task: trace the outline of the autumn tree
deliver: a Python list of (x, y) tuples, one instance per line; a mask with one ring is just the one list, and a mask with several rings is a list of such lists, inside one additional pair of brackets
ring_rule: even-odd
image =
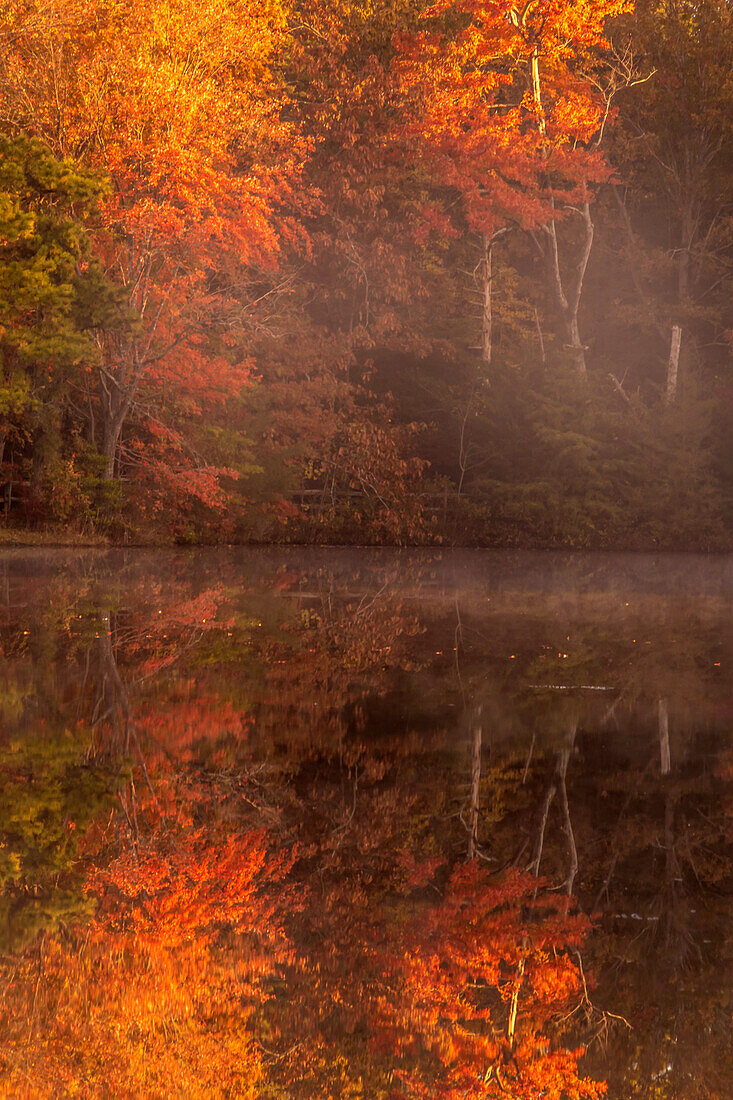
[[(120, 442), (125, 425), (134, 411), (135, 433), (126, 445), (124, 462), (145, 466), (158, 441), (176, 445), (173, 456), (163, 453), (158, 468), (207, 467), (205, 457), (184, 440), (187, 427), (214, 402), (237, 394), (252, 372), (244, 347), (250, 308), (276, 267), (284, 223), (275, 212), (286, 200), (300, 154), (292, 125), (279, 121), (283, 93), (271, 69), (272, 57), (285, 41), (285, 9), (274, 3), (256, 9), (214, 3), (203, 7), (177, 2), (162, 6), (131, 3), (114, 11), (100, 7), (90, 12), (70, 1), (53, 20), (44, 9), (7, 12), (5, 27), (7, 49), (2, 81), (2, 116), (5, 126), (32, 131), (57, 152), (105, 170), (112, 184), (103, 204), (103, 227), (95, 236), (95, 250), (109, 276), (123, 289), (128, 308), (141, 319), (139, 332), (100, 331), (96, 385), (88, 378), (89, 433), (105, 460), (104, 474), (110, 479), (120, 468)], [(191, 491), (213, 500), (215, 477), (212, 473)], [(171, 391), (177, 395), (172, 404), (163, 395)]]
[[(70, 440), (61, 438), (71, 411), (69, 404), (87, 370), (100, 360), (94, 337), (102, 323), (111, 331), (132, 328), (132, 317), (126, 317), (118, 295), (92, 256), (90, 237), (91, 221), (108, 190), (103, 177), (54, 156), (38, 139), (0, 137), (0, 178), (2, 274), (0, 278), (0, 348), (2, 376), (0, 406), (0, 464), (8, 448), (9, 465), (6, 486), (6, 514), (11, 501), (13, 481), (26, 477), (37, 500), (60, 519), (85, 499), (81, 483), (85, 469), (73, 470), (80, 457), (70, 452)], [(63, 462), (69, 465), (65, 477), (59, 468)]]
[[(603, 4), (558, 3), (550, 6), (470, 3), (458, 7), (442, 3), (431, 5), (425, 13), (431, 28), (404, 43), (405, 76), (414, 102), (410, 134), (420, 141), (433, 165), (437, 181), (457, 195), (465, 228), (478, 238), (482, 331), (480, 347), (482, 361), (490, 363), (492, 352), (492, 246), (512, 227), (528, 230), (544, 262), (563, 341), (579, 374), (585, 374), (585, 358), (578, 317), (584, 279), (593, 239), (590, 203), (594, 186), (608, 177), (608, 168), (598, 151), (615, 91), (633, 78), (630, 70), (604, 61), (606, 23), (628, 8), (628, 3), (613, 0)], [(558, 225), (577, 216), (581, 227), (576, 257), (567, 266), (561, 261)]]

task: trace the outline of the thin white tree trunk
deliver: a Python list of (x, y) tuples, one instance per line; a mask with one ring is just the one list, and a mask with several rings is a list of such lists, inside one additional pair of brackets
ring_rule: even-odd
[(481, 358), (486, 365), (491, 365), (492, 355), (492, 256), (493, 240), (485, 233), (483, 239), (482, 282), (482, 327)]
[(667, 369), (666, 390), (666, 404), (670, 404), (674, 402), (676, 396), (681, 342), (682, 328), (678, 325), (674, 325), (672, 328), (669, 357)]
[[(560, 263), (556, 223), (553, 215), (545, 228), (545, 241), (544, 252), (550, 285), (559, 317), (566, 350), (570, 351), (577, 373), (584, 379), (587, 374), (585, 354), (586, 348), (581, 338), (578, 317), (584, 282), (594, 238), (594, 226), (591, 215), (589, 202), (585, 201), (579, 211), (583, 222), (583, 239), (580, 254), (573, 279), (564, 281)], [(531, 84), (538, 129), (547, 153), (547, 129), (541, 94), (541, 84), (538, 48), (535, 44), (530, 61)], [(517, 9), (512, 9), (511, 16), (516, 25), (520, 24)], [(525, 8), (520, 21), (523, 25), (529, 8)], [(554, 199), (551, 194), (551, 203), (554, 210)]]

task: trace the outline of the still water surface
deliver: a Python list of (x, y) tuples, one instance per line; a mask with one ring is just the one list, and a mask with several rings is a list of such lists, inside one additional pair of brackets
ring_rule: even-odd
[(733, 764), (730, 623), (733, 568), (731, 557), (304, 550), (6, 551), (0, 554), (0, 1095), (35, 1097), (556, 1097), (609, 1097), (729, 1100), (733, 1095), (731, 864)]

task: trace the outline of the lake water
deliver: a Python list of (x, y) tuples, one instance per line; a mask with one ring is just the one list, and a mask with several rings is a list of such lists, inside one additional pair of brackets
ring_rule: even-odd
[(208, 1097), (588, 1097), (605, 1081), (611, 1098), (725, 1099), (733, 1096), (731, 848), (733, 839), (731, 643), (732, 558), (682, 555), (220, 549), (183, 551), (3, 551), (0, 555), (0, 858), (1, 904), (0, 1093), (11, 1096)]

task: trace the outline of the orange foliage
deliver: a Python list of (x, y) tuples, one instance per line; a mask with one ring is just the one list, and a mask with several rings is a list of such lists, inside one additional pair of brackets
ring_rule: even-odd
[[(243, 318), (250, 305), (250, 281), (275, 270), (283, 239), (293, 240), (294, 229), (282, 210), (290, 201), (304, 151), (292, 124), (281, 120), (286, 91), (272, 72), (273, 55), (284, 47), (287, 9), (279, 0), (192, 3), (188, 0), (128, 0), (112, 7), (103, 0), (65, 0), (52, 12), (43, 4), (20, 5), (6, 16), (15, 31), (3, 39), (9, 52), (0, 105), (13, 124), (41, 137), (57, 153), (84, 160), (111, 178), (94, 244), (108, 274), (120, 286), (130, 317), (106, 318), (99, 337), (101, 362), (82, 399), (98, 400), (99, 448), (107, 460), (106, 477), (115, 474), (122, 428), (131, 419), (138, 429), (121, 458), (138, 473), (150, 466), (159, 489), (215, 507), (224, 503), (216, 483), (222, 473), (181, 439), (203, 413), (224, 404), (251, 382), (251, 360), (243, 350)], [(154, 430), (159, 418), (167, 430)]]
[[(281, 919), (284, 909), (296, 907), (293, 895), (282, 883), (293, 857), (270, 853), (263, 831), (225, 831), (211, 819), (194, 827), (190, 811), (207, 803), (195, 796), (184, 814), (151, 811), (152, 832), (132, 844), (105, 869), (91, 872), (87, 888), (99, 900), (96, 914), (88, 928), (70, 929), (65, 937), (45, 940), (18, 960), (6, 986), (2, 1003), (3, 1031), (14, 1052), (5, 1063), (16, 1096), (84, 1095), (209, 1097), (221, 1094), (258, 1097), (263, 1071), (261, 1048), (255, 1038), (257, 1018), (270, 996), (269, 982), (292, 957)], [(175, 810), (183, 808), (179, 795), (173, 791)]]
[(518, 7), (510, 0), (438, 0), (423, 13), (430, 29), (400, 39), (401, 63), (406, 92), (412, 102), (412, 120), (406, 132), (411, 143), (417, 139), (430, 157), (440, 182), (458, 190), (469, 229), (488, 235), (510, 222), (526, 229), (542, 225), (557, 215), (556, 202), (577, 200), (584, 195), (588, 182), (608, 178), (608, 169), (591, 144), (605, 120), (606, 105), (594, 77), (594, 56), (604, 49), (606, 21), (631, 9), (630, 0), (561, 0)]
[(453, 871), (442, 903), (427, 910), (413, 926), (401, 930), (400, 945), (387, 966), (392, 992), (378, 998), (375, 1043), (379, 1048), (394, 1051), (400, 1061), (396, 1073), (410, 1096), (454, 1100), (464, 1096), (496, 1098), (509, 1094), (517, 1100), (535, 1100), (540, 1095), (562, 1100), (594, 1100), (604, 1094), (605, 1085), (578, 1076), (577, 1061), (582, 1051), (552, 1050), (548, 1033), (554, 1018), (582, 995), (582, 976), (571, 953), (589, 930), (584, 916), (566, 916), (566, 899), (540, 892), (541, 884), (531, 875), (512, 872), (496, 880), (473, 861)]

